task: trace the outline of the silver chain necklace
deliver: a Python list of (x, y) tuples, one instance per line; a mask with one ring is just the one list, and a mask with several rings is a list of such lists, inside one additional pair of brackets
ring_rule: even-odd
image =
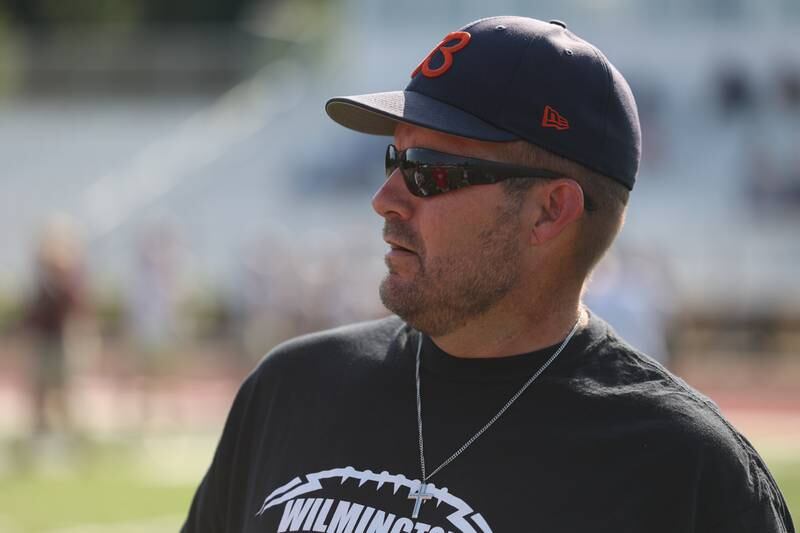
[(485, 425), (481, 428), (450, 456), (428, 475), (426, 471), (422, 418), (422, 406), (420, 372), (421, 351), (423, 336), (420, 332), (416, 356), (416, 391), (420, 462), (422, 480), (417, 491), (410, 493), (408, 498), (415, 500), (412, 518), (418, 518), (421, 505), (424, 501), (430, 499), (433, 495), (425, 490), (430, 479), (459, 456), (494, 424), (527, 389), (551, 364), (563, 350), (577, 331), (580, 322), (579, 318), (561, 344), (545, 363), (540, 367)]

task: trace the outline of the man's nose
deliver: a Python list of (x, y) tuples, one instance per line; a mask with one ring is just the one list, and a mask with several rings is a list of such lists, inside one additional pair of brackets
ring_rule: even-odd
[(418, 199), (409, 192), (402, 175), (400, 171), (396, 169), (377, 191), (372, 198), (372, 206), (376, 213), (384, 218), (388, 218), (395, 217), (408, 220), (413, 212), (415, 203)]

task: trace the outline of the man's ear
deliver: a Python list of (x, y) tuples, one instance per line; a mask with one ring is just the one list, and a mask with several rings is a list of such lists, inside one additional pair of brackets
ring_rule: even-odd
[(582, 216), (584, 209), (584, 200), (583, 191), (578, 183), (570, 179), (559, 179), (557, 180), (547, 181), (534, 188), (534, 194), (537, 207), (535, 211), (531, 234), (532, 244), (541, 245), (558, 237), (565, 229)]

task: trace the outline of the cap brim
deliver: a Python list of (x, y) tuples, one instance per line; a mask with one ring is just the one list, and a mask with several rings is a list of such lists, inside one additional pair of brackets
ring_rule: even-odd
[(335, 121), (343, 126), (356, 131), (377, 135), (392, 136), (398, 122), (416, 125), (450, 134), (486, 141), (511, 141), (520, 138), (509, 132), (499, 129), (480, 119), (455, 107), (414, 91), (393, 91), (388, 92), (332, 98), (326, 104), (325, 108), (328, 115)]

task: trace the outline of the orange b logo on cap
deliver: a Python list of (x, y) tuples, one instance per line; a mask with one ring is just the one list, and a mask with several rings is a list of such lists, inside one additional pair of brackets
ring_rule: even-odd
[[(469, 43), (471, 36), (468, 32), (460, 31), (455, 31), (448, 34), (420, 63), (411, 74), (412, 78), (421, 71), (423, 75), (429, 78), (434, 78), (440, 76), (449, 70), (453, 63), (453, 54), (461, 50)], [(443, 55), (443, 64), (436, 68), (431, 68), (430, 65), (431, 60), (438, 50)], [(448, 46), (447, 43), (454, 40), (458, 41)]]

